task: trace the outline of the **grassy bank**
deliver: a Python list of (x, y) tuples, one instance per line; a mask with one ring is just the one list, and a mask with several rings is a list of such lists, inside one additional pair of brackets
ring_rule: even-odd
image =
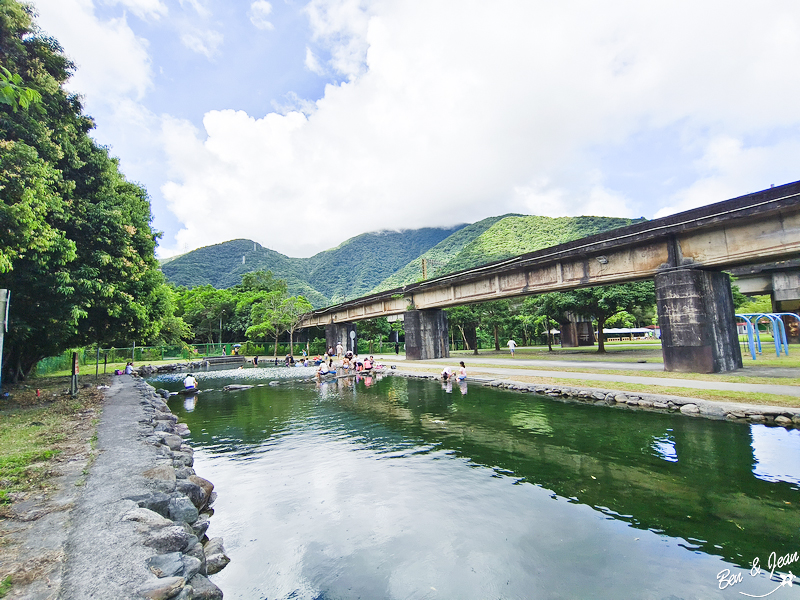
[[(27, 493), (46, 491), (50, 489), (49, 479), (54, 475), (54, 460), (69, 449), (80, 429), (75, 424), (83, 420), (88, 412), (99, 408), (102, 395), (95, 385), (80, 388), (78, 395), (73, 399), (68, 393), (69, 377), (47, 377), (30, 380), (23, 385), (4, 387), (10, 396), (0, 401), (0, 516), (7, 512), (9, 506), (15, 499), (25, 497)], [(97, 419), (93, 418), (91, 426), (96, 426)]]

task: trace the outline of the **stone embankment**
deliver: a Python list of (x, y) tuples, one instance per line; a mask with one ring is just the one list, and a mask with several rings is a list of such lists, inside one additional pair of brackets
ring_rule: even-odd
[(214, 600), (223, 598), (222, 591), (206, 577), (219, 571), (229, 562), (221, 538), (208, 539), (206, 534), (213, 511), (210, 507), (216, 496), (211, 482), (197, 475), (193, 468), (193, 450), (183, 439), (190, 433), (186, 425), (179, 423), (166, 404), (167, 391), (158, 393), (144, 381), (122, 375), (109, 391), (98, 431), (100, 454), (92, 469), (75, 516), (67, 545), (67, 558), (60, 598), (66, 600), (90, 598), (145, 598), (153, 600)]
[[(679, 412), (685, 415), (712, 419), (777, 425), (789, 428), (800, 428), (800, 408), (756, 405), (723, 401), (713, 401), (668, 395), (636, 393), (594, 388), (588, 388), (534, 384), (508, 380), (479, 380), (482, 386), (504, 389), (520, 392), (535, 393), (559, 400), (586, 403), (624, 408), (665, 412)], [(420, 378), (438, 380), (439, 376), (397, 371), (391, 373), (410, 378)], [(468, 379), (468, 383), (478, 383), (478, 381)]]

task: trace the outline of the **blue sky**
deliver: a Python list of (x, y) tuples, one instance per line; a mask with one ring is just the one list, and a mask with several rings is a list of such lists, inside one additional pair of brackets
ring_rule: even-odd
[(365, 231), (451, 225), (509, 212), (556, 216), (585, 214), (652, 218), (800, 179), (800, 76), (800, 5), (793, 1), (607, 2), (352, 0), (34, 0), (42, 29), (57, 38), (78, 67), (69, 88), (83, 95), (86, 109), (97, 120), (96, 139), (117, 155), (128, 178), (146, 185), (152, 200), (155, 227), (164, 232), (159, 253), (166, 256), (234, 238), (248, 238), (291, 256), (308, 256)]

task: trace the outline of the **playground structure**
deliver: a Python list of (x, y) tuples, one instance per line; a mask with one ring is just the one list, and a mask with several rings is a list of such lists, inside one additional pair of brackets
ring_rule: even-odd
[(794, 313), (782, 312), (778, 313), (754, 313), (736, 314), (735, 317), (744, 321), (747, 327), (748, 345), (753, 360), (756, 360), (756, 352), (762, 354), (762, 346), (758, 327), (758, 323), (764, 319), (768, 320), (771, 324), (774, 344), (777, 358), (779, 357), (782, 349), (787, 357), (788, 355), (788, 344), (785, 327), (782, 317), (793, 317), (800, 322), (800, 316)]

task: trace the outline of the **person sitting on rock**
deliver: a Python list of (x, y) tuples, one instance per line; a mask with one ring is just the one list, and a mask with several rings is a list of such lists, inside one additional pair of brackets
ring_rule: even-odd
[(188, 374), (186, 378), (183, 381), (185, 390), (194, 390), (198, 388), (198, 383), (193, 374)]

